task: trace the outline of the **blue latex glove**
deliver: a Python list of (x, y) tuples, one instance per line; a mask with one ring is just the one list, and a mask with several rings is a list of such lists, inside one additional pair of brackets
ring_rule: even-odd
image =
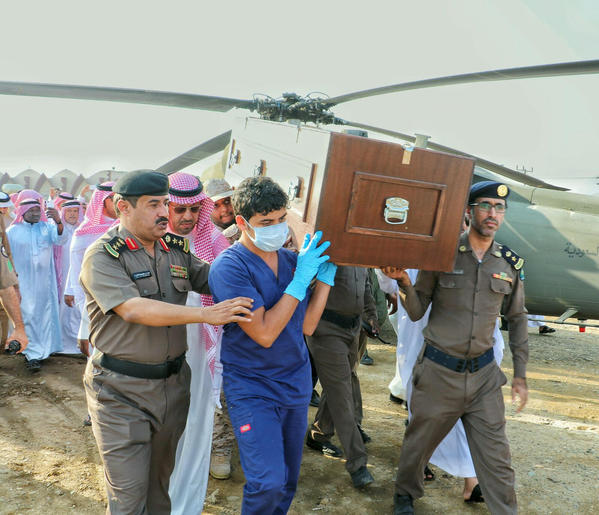
[(303, 244), (298, 256), (296, 269), (292, 280), (285, 290), (285, 293), (294, 297), (300, 301), (304, 299), (309, 285), (312, 279), (317, 275), (320, 265), (329, 259), (329, 255), (322, 255), (325, 250), (330, 246), (330, 242), (323, 242), (321, 245), (317, 246), (322, 236), (322, 231), (317, 231), (312, 238), (307, 233)]
[(334, 280), (337, 269), (337, 265), (329, 261), (326, 261), (320, 265), (316, 278), (320, 281), (330, 286), (334, 286)]

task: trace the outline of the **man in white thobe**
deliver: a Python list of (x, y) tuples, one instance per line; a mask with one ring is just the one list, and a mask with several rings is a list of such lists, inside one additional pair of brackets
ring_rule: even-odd
[(60, 317), (63, 346), (61, 353), (66, 354), (76, 354), (80, 353), (77, 343), (77, 336), (81, 319), (80, 311), (74, 306), (66, 304), (64, 296), (70, 264), (70, 255), (69, 251), (71, 242), (75, 231), (77, 227), (83, 220), (83, 210), (80, 201), (73, 198), (59, 203), (55, 201), (55, 206), (60, 212), (63, 223), (64, 231), (63, 233), (64, 241), (63, 245), (53, 247), (56, 268)]
[(86, 355), (90, 357), (89, 340), (89, 319), (85, 304), (85, 295), (79, 281), (82, 260), (86, 250), (94, 241), (107, 231), (110, 226), (115, 222), (116, 216), (112, 199), (113, 195), (112, 188), (114, 181), (109, 181), (96, 186), (90, 202), (86, 207), (84, 219), (74, 232), (70, 245), (69, 254), (69, 268), (64, 295), (64, 301), (67, 306), (74, 307), (80, 314), (80, 322), (77, 337), (79, 349)]
[(63, 244), (63, 223), (57, 210), (53, 208), (46, 209), (42, 195), (32, 190), (22, 190), (17, 199), (17, 214), (7, 233), (13, 256), (15, 269), (18, 274), (21, 297), (21, 311), (29, 344), (23, 353), (26, 358), (26, 367), (33, 372), (40, 372), (42, 361), (52, 354), (62, 350), (62, 342), (59, 315), (58, 295), (53, 252), (53, 246)]
[[(188, 351), (186, 357), (192, 372), (190, 406), (185, 430), (178, 443), (175, 466), (170, 481), (171, 514), (201, 513), (205, 497), (209, 471), (214, 411), (220, 391), (222, 368), (218, 360), (218, 349), (222, 332), (207, 324), (189, 324), (187, 328)], [(215, 203), (204, 193), (202, 184), (197, 177), (179, 171), (169, 177), (169, 231), (187, 239), (192, 253), (210, 264), (220, 252), (230, 245), (214, 225), (210, 218)], [(188, 292), (187, 306), (207, 306), (213, 303), (211, 296)]]

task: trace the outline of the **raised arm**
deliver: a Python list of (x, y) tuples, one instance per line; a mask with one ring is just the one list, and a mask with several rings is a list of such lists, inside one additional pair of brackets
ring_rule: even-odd
[(431, 302), (432, 294), (436, 284), (437, 278), (436, 272), (420, 271), (414, 286), (408, 274), (405, 270), (393, 267), (383, 267), (382, 270), (385, 275), (396, 280), (400, 291), (400, 300), (409, 317), (413, 321), (420, 320), (426, 312)]
[(328, 299), (331, 287), (334, 286), (334, 280), (338, 266), (328, 261), (320, 265), (317, 275), (317, 280), (309, 303), (305, 315), (303, 327), (303, 333), (309, 336), (313, 334), (320, 320)]

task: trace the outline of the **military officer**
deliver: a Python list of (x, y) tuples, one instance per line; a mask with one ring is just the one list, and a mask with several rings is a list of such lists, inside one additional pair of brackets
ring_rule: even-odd
[(361, 429), (362, 415), (362, 399), (357, 369), (359, 349), (360, 319), (363, 312), (374, 330), (377, 318), (368, 269), (354, 266), (339, 266), (323, 314), (313, 335), (307, 337), (307, 343), (314, 360), (323, 392), (315, 419), (308, 432), (306, 439), (307, 446), (326, 455), (338, 457), (342, 455), (339, 449), (331, 443), (330, 439), (336, 430), (346, 455), (346, 468), (351, 477), (353, 486), (360, 489), (375, 481), (367, 468), (367, 453), (365, 444), (372, 439)]
[(512, 399), (520, 398), (519, 412), (527, 402), (526, 367), (528, 351), (527, 314), (524, 304), (523, 267), (524, 261), (511, 250), (495, 241), (494, 236), (504, 219), (509, 191), (507, 186), (498, 182), (484, 181), (471, 186), (467, 210), (471, 223), (470, 230), (460, 237), (454, 269), (451, 273), (420, 271), (414, 286), (405, 271), (389, 267), (383, 268), (383, 272), (396, 279), (403, 294), (402, 303), (412, 321), (420, 319), (431, 304), (430, 320), (423, 331), (425, 343), (414, 367), (412, 377), (413, 392), (410, 406), (412, 418), (405, 433), (396, 482), (395, 514), (413, 514), (413, 499), (423, 496), (423, 470), (435, 449), (460, 417), (463, 422), (475, 468), (485, 500), (493, 514), (517, 514), (514, 471), (511, 466), (510, 451), (505, 432), (505, 411), (501, 388), (507, 380), (493, 358), (493, 329), (500, 310), (509, 322), (509, 340), (513, 358), (514, 374), (512, 385)]
[[(6, 229), (13, 220), (9, 213), (9, 209), (14, 209), (14, 205), (7, 193), (0, 191), (0, 241), (2, 253), (2, 257), (0, 257), (0, 261), (4, 262), (1, 266), (7, 266), (10, 259), (10, 267), (12, 267), (12, 256), (9, 242), (6, 233)], [(7, 342), (7, 338), (9, 326), (9, 318), (6, 310), (0, 303), (0, 350)], [(2, 280), (2, 276), (0, 276), (0, 282), (7, 282)], [(12, 276), (5, 274), (7, 279)], [(17, 275), (13, 273), (14, 277)]]
[[(2, 340), (0, 346), (0, 353), (8, 343), (8, 327), (7, 323), (9, 319), (13, 322), (14, 328), (9, 340), (15, 340), (19, 342), (21, 346), (17, 352), (20, 353), (27, 347), (28, 341), (20, 307), (20, 295), (18, 289), (18, 280), (11, 260), (10, 249), (4, 228), (4, 223), (0, 218), (0, 307), (3, 313), (2, 328)], [(0, 205), (7, 195), (0, 191)]]
[(185, 307), (187, 293), (192, 290), (209, 295), (208, 278), (209, 265), (190, 253), (187, 240), (166, 232), (168, 219), (168, 177), (155, 171), (141, 170), (126, 174), (113, 185), (115, 207), (121, 223), (91, 244), (84, 256), (80, 278), (85, 293), (90, 322), (90, 339), (97, 351), (88, 364), (84, 377), (87, 401), (93, 430), (103, 462), (108, 499), (108, 513), (117, 514), (145, 513), (170, 514), (169, 479), (173, 468), (177, 443), (184, 429), (189, 403), (190, 370), (185, 361), (186, 341), (185, 324), (202, 322), (216, 324), (251, 321), (251, 299), (238, 297), (210, 307)]

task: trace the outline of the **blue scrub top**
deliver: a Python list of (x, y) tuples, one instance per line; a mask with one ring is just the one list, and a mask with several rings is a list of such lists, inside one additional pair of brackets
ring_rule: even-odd
[[(303, 324), (309, 295), (298, 305), (291, 319), (270, 348), (264, 348), (253, 340), (235, 323), (225, 325), (222, 341), (221, 360), (223, 367), (223, 384), (228, 401), (252, 397), (258, 397), (270, 399), (282, 407), (306, 406), (310, 400), (312, 388), (308, 351), (303, 338)], [(209, 284), (215, 303), (239, 296), (254, 298), (253, 310), (264, 306), (267, 312), (280, 300), (293, 277), (297, 261), (297, 254), (285, 249), (278, 250), (278, 278), (261, 258), (237, 242), (219, 255), (211, 265), (209, 276)]]

